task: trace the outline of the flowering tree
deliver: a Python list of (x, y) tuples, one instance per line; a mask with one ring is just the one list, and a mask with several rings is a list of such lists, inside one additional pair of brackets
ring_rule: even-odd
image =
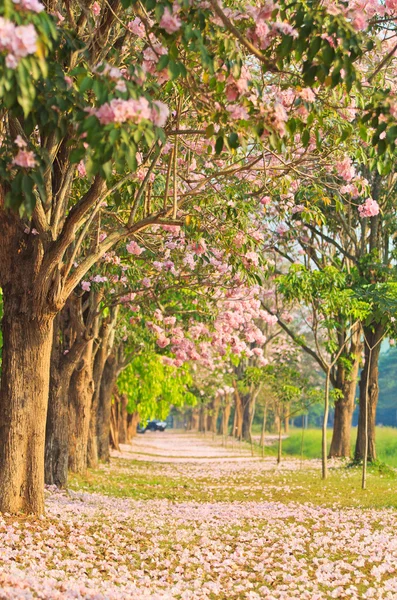
[[(216, 185), (216, 180), (201, 176), (193, 186), (187, 172), (180, 174), (187, 186), (184, 199), (178, 196), (178, 157), (184, 136), (197, 135), (218, 154), (224, 150), (250, 152), (250, 144), (266, 142), (272, 151), (282, 152), (288, 114), (276, 96), (281, 76), (286, 73), (288, 88), (299, 85), (350, 89), (361, 82), (355, 64), (366, 49), (367, 14), (357, 5), (318, 6), (305, 3), (267, 2), (261, 7), (234, 4), (226, 11), (215, 0), (208, 3), (127, 2), (88, 6), (72, 1), (62, 15), (56, 2), (25, 1), (4, 3), (0, 18), (1, 97), (4, 105), (1, 116), (0, 221), (3, 241), (0, 251), (0, 284), (4, 293), (3, 360), (0, 409), (3, 416), (0, 458), (0, 510), (43, 512), (43, 471), (44, 433), (49, 387), (50, 359), (54, 319), (93, 265), (126, 238), (134, 254), (138, 235), (156, 224), (176, 223), (196, 191)], [(379, 122), (379, 111), (372, 105), (364, 108), (361, 117), (373, 119), (378, 145), (394, 144), (393, 129), (383, 141), (384, 124)], [(107, 238), (91, 236), (105, 214), (111, 223)], [(389, 125), (393, 118), (393, 102), (385, 95), (381, 111)], [(293, 121), (304, 141), (310, 136), (310, 123)], [(154, 168), (163, 161), (163, 177), (153, 182)], [(259, 158), (247, 159), (248, 168)], [(387, 12), (396, 8), (387, 2)]]

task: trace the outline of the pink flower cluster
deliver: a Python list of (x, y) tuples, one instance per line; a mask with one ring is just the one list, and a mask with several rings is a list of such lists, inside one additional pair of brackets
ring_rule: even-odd
[(132, 255), (139, 256), (144, 252), (144, 248), (141, 247), (133, 240), (129, 242), (129, 243), (126, 247), (127, 252)]
[(179, 30), (182, 24), (181, 20), (174, 13), (170, 11), (170, 9), (166, 7), (163, 14), (159, 24), (160, 27), (165, 30), (168, 34), (172, 34)]
[(380, 210), (379, 206), (377, 202), (371, 198), (368, 198), (363, 204), (358, 207), (359, 214), (361, 218), (368, 217), (372, 217), (378, 215)]
[(20, 7), (21, 9), (25, 10), (29, 10), (33, 12), (39, 13), (43, 11), (44, 7), (42, 3), (38, 0), (13, 0), (13, 3)]
[(35, 154), (31, 151), (20, 149), (17, 154), (12, 160), (12, 164), (24, 168), (33, 168), (38, 164), (35, 158)]
[(163, 103), (159, 101), (154, 102), (152, 107), (144, 96), (137, 100), (133, 99), (126, 100), (120, 99), (114, 99), (109, 102), (104, 104), (97, 109), (90, 109), (89, 112), (97, 117), (101, 124), (105, 125), (111, 123), (123, 123), (127, 121), (139, 122), (144, 119), (152, 121), (155, 126), (163, 127), (168, 117), (169, 111), (167, 106)]
[(336, 170), (339, 176), (342, 177), (345, 181), (350, 182), (355, 176), (356, 172), (351, 160), (347, 155), (343, 160), (337, 162), (335, 166), (336, 166)]
[(38, 38), (36, 30), (32, 24), (18, 26), (7, 19), (0, 17), (0, 51), (7, 51), (6, 61), (6, 65), (8, 68), (15, 69), (21, 59), (36, 52), (37, 48), (37, 42)]

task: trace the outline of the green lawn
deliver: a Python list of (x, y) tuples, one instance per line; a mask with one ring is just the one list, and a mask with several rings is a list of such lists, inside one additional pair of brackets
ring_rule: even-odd
[[(385, 427), (378, 427), (376, 431), (377, 451), (377, 457), (379, 461), (391, 466), (397, 468), (397, 428)], [(303, 442), (303, 458), (321, 458), (321, 430), (317, 429), (309, 429), (304, 431)], [(288, 439), (283, 440), (283, 454), (297, 456), (301, 456), (302, 433), (302, 429), (291, 429)], [(276, 455), (276, 444), (272, 447), (267, 447), (265, 452), (270, 455)], [(353, 428), (352, 435), (352, 455), (353, 455), (356, 436), (356, 428)], [(332, 430), (328, 430), (328, 447), (331, 441)]]

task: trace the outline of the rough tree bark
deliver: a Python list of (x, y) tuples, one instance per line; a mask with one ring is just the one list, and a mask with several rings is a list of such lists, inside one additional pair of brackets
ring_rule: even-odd
[(87, 456), (88, 436), (92, 398), (94, 390), (93, 371), (92, 359), (94, 342), (92, 338), (87, 345), (82, 355), (82, 359), (73, 373), (70, 383), (69, 392), (69, 461), (68, 459), (69, 468), (72, 472), (84, 474), (87, 468)]
[(2, 370), (0, 388), (0, 511), (14, 513), (22, 510), (39, 514), (44, 513), (44, 453), (45, 429), (49, 386), (50, 360), (53, 331), (53, 322), (57, 309), (55, 305), (56, 283), (52, 278), (44, 282), (39, 277), (43, 250), (40, 242), (25, 234), (18, 217), (2, 209), (2, 190), (0, 187), (0, 283), (3, 294), (3, 318), (2, 322), (3, 342)]
[[(96, 308), (95, 300), (91, 302), (86, 321), (84, 324), (82, 305), (84, 297), (73, 294), (68, 300), (64, 308), (55, 319), (53, 341), (51, 356), (50, 383), (46, 430), (45, 453), (45, 482), (66, 488), (67, 482), (69, 452), (69, 425), (68, 421), (69, 403), (69, 390), (71, 377), (80, 360), (85, 347), (92, 335), (91, 326)], [(95, 297), (99, 302), (99, 297), (95, 292)], [(85, 299), (89, 294), (84, 294)]]
[(53, 331), (53, 315), (36, 317), (33, 311), (22, 305), (20, 294), (6, 286), (3, 290), (3, 319), (2, 323), (3, 341), (2, 370), (0, 396), (0, 511), (14, 513), (20, 511), (25, 511), (40, 514), (44, 514), (44, 454), (45, 430), (49, 385), (50, 360)]
[(127, 443), (130, 443), (133, 438), (137, 433), (137, 426), (139, 422), (140, 416), (139, 418), (139, 413), (135, 412), (133, 413), (129, 413), (127, 416)]
[(113, 402), (111, 403), (110, 426), (110, 446), (114, 449), (120, 451), (119, 438), (120, 412), (121, 399), (116, 386), (115, 385), (113, 396)]
[(109, 461), (110, 455), (109, 446), (110, 423), (112, 395), (119, 372), (119, 367), (117, 359), (117, 352), (113, 350), (109, 357), (107, 358), (103, 372), (100, 386), (98, 412), (97, 417), (97, 432), (98, 456), (100, 460)]
[(352, 360), (352, 367), (348, 372), (343, 362), (339, 361), (337, 368), (335, 387), (341, 391), (342, 397), (335, 401), (335, 407), (333, 431), (331, 444), (329, 453), (329, 457), (350, 457), (351, 453), (351, 436), (352, 418), (355, 407), (355, 400), (359, 367), (363, 348), (363, 343), (361, 337), (361, 326), (357, 325), (352, 333), (352, 337), (348, 352)]
[[(384, 334), (384, 327), (380, 324), (376, 324), (373, 331), (368, 327), (364, 327), (364, 335), (369, 345), (365, 344), (365, 363), (361, 375), (359, 387), (360, 391), (359, 406), (359, 417), (354, 459), (357, 461), (363, 460), (365, 449), (365, 417), (366, 395), (367, 377), (368, 379), (367, 416), (368, 420), (368, 461), (372, 461), (376, 460), (375, 428), (376, 420), (376, 411), (379, 393), (378, 376), (378, 369), (379, 357), (381, 345), (380, 341)], [(368, 345), (373, 348), (371, 355), (371, 360), (369, 366), (369, 350)]]
[(127, 412), (128, 398), (126, 394), (122, 394), (120, 397), (119, 416), (119, 424), (118, 431), (119, 443), (123, 444), (127, 443), (127, 418), (128, 414)]

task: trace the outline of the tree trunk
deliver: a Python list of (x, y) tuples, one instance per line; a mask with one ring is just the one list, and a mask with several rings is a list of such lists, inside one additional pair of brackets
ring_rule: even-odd
[(218, 394), (217, 394), (214, 399), (212, 403), (210, 430), (211, 432), (216, 434), (217, 432), (217, 424), (220, 407), (220, 398)]
[(243, 406), (240, 395), (237, 388), (237, 384), (238, 383), (234, 382), (235, 396), (235, 430), (233, 434), (237, 439), (242, 440), (243, 415)]
[(120, 411), (121, 400), (118, 393), (114, 393), (113, 397), (113, 401), (111, 405), (110, 428), (110, 444), (113, 449), (120, 451), (119, 438)]
[(87, 333), (82, 318), (82, 297), (71, 297), (63, 310), (57, 316), (54, 323), (54, 331), (51, 358), (49, 398), (46, 428), (45, 459), (45, 482), (50, 485), (54, 484), (62, 488), (67, 486), (69, 443), (68, 412), (70, 382), (72, 374), (81, 358), (84, 349), (88, 341)]
[(327, 430), (329, 410), (329, 396), (330, 374), (330, 367), (326, 373), (325, 387), (324, 400), (324, 411), (322, 427), (322, 479), (326, 479), (328, 475), (327, 452)]
[(116, 357), (114, 352), (108, 358), (105, 364), (100, 385), (97, 424), (98, 458), (108, 462), (110, 458), (109, 447), (110, 423), (112, 395), (118, 374)]
[(135, 412), (133, 413), (129, 413), (127, 416), (127, 443), (131, 442), (132, 438), (137, 434), (137, 426), (139, 422), (139, 413)]
[(251, 393), (243, 398), (243, 408), (242, 431), (242, 438), (246, 441), (250, 441), (251, 425), (253, 419), (255, 408), (255, 403), (256, 397), (254, 393)]
[(35, 315), (27, 303), (28, 299), (6, 285), (3, 289), (3, 318), (2, 323), (3, 347), (0, 401), (0, 511), (14, 513), (21, 511), (44, 514), (44, 457), (45, 433), (50, 371), (50, 360), (53, 331), (53, 315)]
[(230, 421), (231, 406), (230, 401), (231, 400), (227, 399), (224, 407), (222, 423), (222, 432), (223, 436), (227, 437), (228, 435), (229, 419)]
[(89, 433), (87, 455), (88, 466), (92, 468), (97, 468), (99, 463), (98, 444), (98, 414), (100, 395), (101, 382), (106, 362), (108, 358), (112, 348), (114, 340), (114, 328), (118, 312), (117, 307), (111, 311), (110, 318), (103, 321), (99, 336), (100, 340), (100, 346), (95, 356), (93, 372), (94, 384), (94, 390), (91, 407)]
[(355, 402), (358, 374), (363, 346), (361, 339), (361, 327), (357, 327), (357, 331), (353, 334), (349, 352), (353, 361), (351, 369), (347, 373), (343, 363), (338, 364), (337, 377), (337, 388), (342, 392), (342, 397), (335, 401), (335, 407), (333, 431), (329, 457), (344, 457), (349, 458), (351, 455), (351, 434), (352, 418), (355, 407)]
[[(374, 332), (369, 328), (364, 328), (364, 334), (368, 344), (365, 342), (365, 363), (361, 375), (360, 384), (359, 416), (355, 454), (355, 461), (362, 461), (365, 453), (366, 437), (365, 433), (367, 428), (368, 460), (369, 462), (376, 460), (375, 430), (376, 418), (376, 411), (379, 393), (378, 378), (378, 366), (381, 343), (384, 332), (383, 326), (378, 324), (374, 328)], [(369, 347), (372, 348), (370, 365), (369, 360), (370, 352)], [(366, 393), (368, 388), (368, 398)]]
[(290, 422), (289, 424), (290, 418), (289, 419), (290, 407), (290, 403), (286, 403), (285, 410), (284, 425), (284, 433), (288, 434), (289, 432), (289, 428)]
[(200, 418), (199, 411), (196, 407), (194, 409), (193, 407), (191, 422), (191, 430), (194, 431), (198, 431), (199, 429), (199, 422)]
[(69, 390), (69, 408), (68, 412), (69, 418), (69, 468), (72, 472), (84, 474), (87, 468), (87, 452), (91, 405), (94, 388), (92, 364), (93, 339), (87, 345), (85, 349), (80, 363), (72, 375)]
[(68, 396), (70, 379), (65, 377), (61, 370), (52, 364), (51, 367), (49, 399), (46, 429), (45, 454), (45, 480), (46, 484), (53, 485), (63, 488), (67, 486), (68, 464), (68, 446), (69, 442), (68, 429)]
[(118, 431), (119, 441), (122, 445), (127, 443), (127, 412), (128, 398), (126, 394), (122, 394), (120, 398), (119, 417), (119, 427)]

